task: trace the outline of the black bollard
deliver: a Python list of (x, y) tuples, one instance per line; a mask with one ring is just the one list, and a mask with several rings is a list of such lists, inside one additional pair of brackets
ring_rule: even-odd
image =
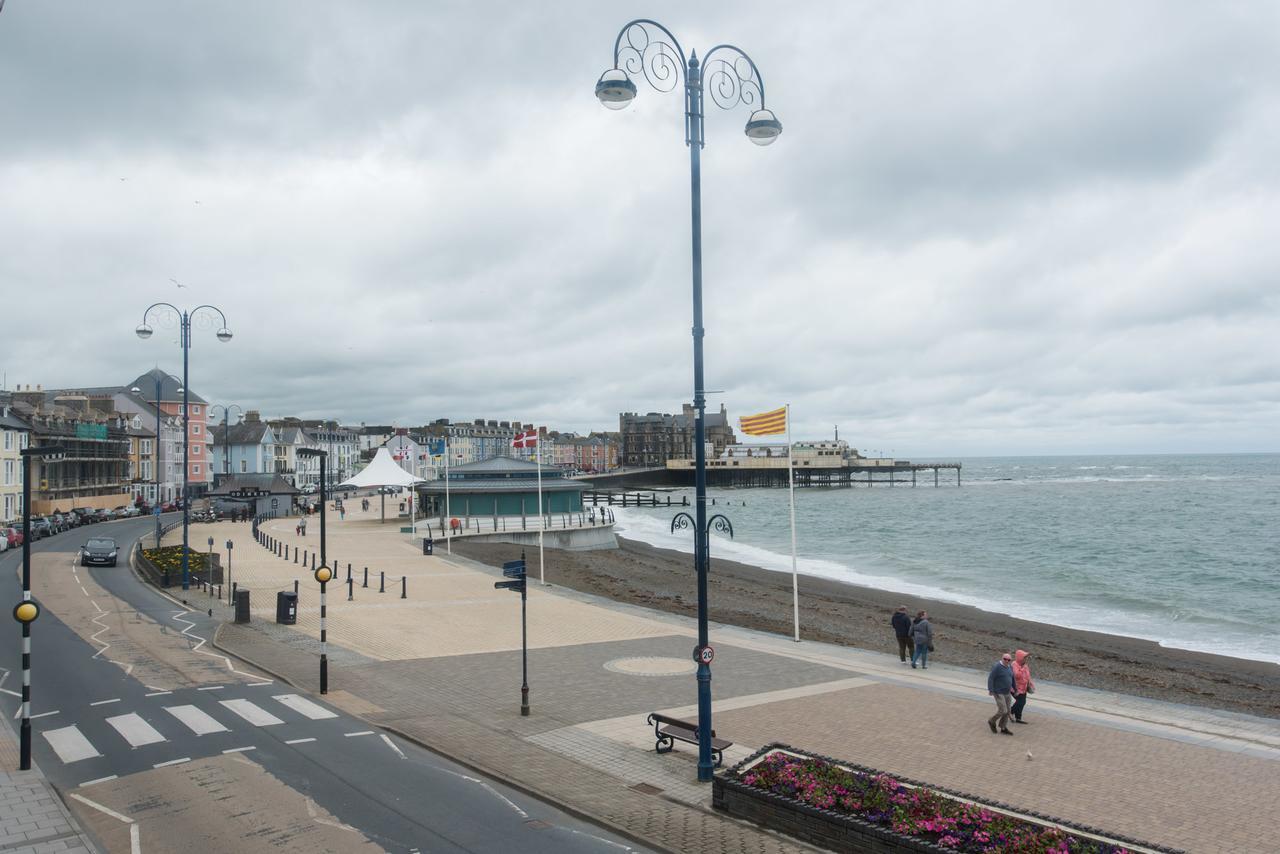
[(352, 580), (352, 568), (351, 563), (348, 563), (347, 568), (347, 580), (349, 584)]
[(364, 577), (362, 587), (368, 588), (368, 569), (367, 565), (364, 569)]
[(299, 589), (299, 582), (296, 578), (293, 583), (294, 585), (294, 591), (295, 597), (298, 593)]
[(293, 562), (296, 564), (298, 561), (298, 550), (297, 546), (293, 546)]
[(347, 579), (348, 591), (348, 601), (353, 601), (353, 579), (349, 575)]
[(402, 591), (401, 598), (403, 599), (407, 598), (407, 584), (406, 577), (402, 576)]
[(385, 590), (385, 571), (380, 571), (380, 587), (379, 592), (384, 594)]
[(311, 570), (314, 572), (316, 569), (316, 554), (312, 552), (311, 557)]

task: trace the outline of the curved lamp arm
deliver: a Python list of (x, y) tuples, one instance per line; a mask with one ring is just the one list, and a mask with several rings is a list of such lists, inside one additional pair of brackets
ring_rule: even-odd
[(728, 518), (721, 514), (715, 514), (709, 518), (707, 523), (708, 531), (714, 530), (721, 533), (727, 533), (730, 538), (734, 536), (732, 524)]
[(695, 526), (696, 522), (692, 516), (686, 512), (678, 512), (673, 518), (671, 525), (671, 532), (673, 533), (678, 530), (683, 530)]
[[(635, 19), (623, 26), (615, 40), (614, 57), (614, 68), (624, 70), (630, 75), (641, 74), (656, 91), (671, 92), (682, 77), (687, 64), (687, 59), (675, 36), (663, 25), (650, 19)], [(679, 59), (678, 66), (667, 51), (673, 51)]]

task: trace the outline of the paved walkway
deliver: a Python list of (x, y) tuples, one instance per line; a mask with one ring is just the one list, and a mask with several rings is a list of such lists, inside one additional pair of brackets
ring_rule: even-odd
[[(408, 582), (408, 598), (356, 584), (353, 601), (331, 594), (329, 636), (333, 644), (330, 699), (349, 710), (669, 851), (804, 851), (799, 845), (710, 812), (710, 787), (695, 782), (695, 750), (685, 745), (658, 757), (643, 717), (652, 710), (691, 716), (696, 695), (691, 665), (692, 621), (531, 582), (529, 600), (531, 717), (520, 717), (519, 598), (492, 588), (500, 573), (458, 557), (426, 556), (395, 526), (349, 512), (345, 522), (330, 522), (328, 551), (345, 579), (346, 562)], [(915, 672), (888, 655), (778, 637), (727, 626), (713, 626), (716, 730), (736, 743), (725, 759), (730, 763), (771, 741), (779, 741), (1187, 851), (1272, 851), (1272, 839), (1258, 834), (1258, 818), (1280, 810), (1280, 722), (1041, 682), (1014, 739), (990, 735), (984, 673), (940, 664)], [(219, 644), (314, 691), (317, 673), (318, 591), (308, 571), (257, 546), (245, 526), (217, 523), (214, 537), (236, 539), (234, 577), (253, 591), (254, 623), (223, 626)], [(275, 589), (289, 589), (300, 579), (301, 618), (296, 629), (273, 625)], [(318, 544), (318, 520), (312, 516), (308, 538), (296, 537), (293, 519), (267, 523), (272, 536), (309, 550)], [(193, 544), (206, 537), (193, 527)]]
[(67, 811), (57, 794), (36, 765), (29, 771), (19, 771), (19, 748), (16, 734), (8, 723), (0, 723), (0, 852), (10, 854), (96, 854), (97, 850)]

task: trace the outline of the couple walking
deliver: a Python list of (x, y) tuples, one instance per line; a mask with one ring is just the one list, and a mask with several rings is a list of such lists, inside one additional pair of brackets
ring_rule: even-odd
[(920, 610), (913, 621), (908, 615), (907, 606), (900, 606), (892, 617), (891, 622), (898, 641), (900, 660), (905, 663), (907, 659), (907, 652), (911, 653), (910, 659), (912, 668), (917, 668), (917, 661), (922, 669), (927, 669), (928, 653), (933, 650), (933, 630), (926, 611)]
[(1005, 652), (989, 673), (987, 685), (989, 694), (995, 699), (997, 713), (987, 720), (992, 733), (1013, 734), (1008, 725), (1011, 716), (1015, 723), (1023, 724), (1022, 715), (1027, 699), (1027, 695), (1035, 690), (1027, 660), (1030, 654), (1023, 650), (1016, 650), (1016, 657)]

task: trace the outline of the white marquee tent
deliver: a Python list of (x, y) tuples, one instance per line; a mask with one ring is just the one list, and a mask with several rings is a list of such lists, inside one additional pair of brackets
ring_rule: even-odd
[[(387, 448), (383, 447), (378, 449), (370, 464), (338, 487), (356, 489), (378, 487), (409, 487), (424, 480), (406, 471), (393, 460)], [(382, 497), (382, 517), (385, 522), (385, 493)]]

